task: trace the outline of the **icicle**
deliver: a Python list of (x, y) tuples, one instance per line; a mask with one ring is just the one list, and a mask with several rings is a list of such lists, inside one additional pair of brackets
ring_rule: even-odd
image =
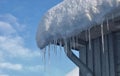
[(88, 40), (88, 30), (86, 30), (85, 33), (85, 38), (87, 42)]
[(41, 49), (42, 56), (41, 57), (41, 58), (44, 63), (44, 51), (45, 50)]
[(89, 50), (91, 50), (92, 49), (91, 44), (91, 36), (90, 29), (88, 29), (88, 33), (89, 41)]
[(62, 42), (60, 40), (60, 47), (59, 45), (60, 49), (60, 56), (61, 58), (62, 46)]
[(46, 48), (45, 46), (43, 53), (44, 58), (43, 56), (44, 59), (44, 71), (46, 71)]
[(74, 50), (76, 47), (76, 37), (74, 37)]
[(62, 42), (60, 40), (60, 49), (62, 52)]
[(112, 13), (112, 20), (114, 23), (114, 15)]
[(73, 40), (72, 41), (73, 48), (75, 48), (75, 37), (72, 37)]
[(109, 22), (107, 18), (107, 29), (109, 32)]
[(102, 48), (104, 54), (104, 33), (103, 22), (101, 25), (101, 30), (102, 42)]
[(120, 1), (118, 0), (116, 2), (116, 6), (118, 7), (120, 3)]
[(55, 40), (55, 55), (57, 55), (57, 40)]
[(54, 55), (56, 53), (55, 44), (55, 40), (54, 41), (53, 49), (54, 51)]
[(70, 44), (70, 49), (72, 49), (72, 44), (71, 37), (69, 42)]
[(50, 65), (50, 50), (51, 46), (50, 48), (51, 43), (49, 43), (48, 48), (48, 59)]
[(76, 46), (74, 47), (77, 47), (78, 42), (78, 38), (80, 37), (76, 36)]
[(46, 62), (46, 48), (45, 46), (43, 53), (44, 59), (45, 64)]
[(64, 45), (65, 43), (64, 48), (66, 55), (67, 53), (67, 48), (68, 50), (67, 46), (67, 42), (65, 38), (64, 41)]

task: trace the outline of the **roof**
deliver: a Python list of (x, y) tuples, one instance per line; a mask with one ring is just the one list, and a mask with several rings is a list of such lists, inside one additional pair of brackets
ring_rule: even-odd
[[(60, 45), (59, 41), (61, 41), (64, 45), (64, 39), (73, 38), (71, 37), (77, 36), (78, 38), (78, 35), (80, 40), (83, 44), (85, 40), (85, 39), (85, 31), (91, 28), (91, 38), (95, 38), (99, 36), (100, 36), (100, 26), (95, 26), (104, 23), (104, 25), (108, 22), (110, 24), (109, 29), (111, 29), (107, 32), (106, 27), (105, 25), (104, 27), (104, 33), (108, 33), (108, 32), (113, 31), (118, 29), (119, 28), (115, 26), (114, 23), (118, 23), (119, 25), (120, 8), (119, 3), (120, 5), (120, 0), (92, 0), (94, 1), (88, 0), (64, 0), (64, 1), (52, 8), (45, 14), (39, 25), (37, 33), (37, 38), (36, 36), (38, 47), (43, 48), (49, 44), (50, 43), (54, 43), (56, 40)], [(112, 21), (115, 20), (116, 22)]]

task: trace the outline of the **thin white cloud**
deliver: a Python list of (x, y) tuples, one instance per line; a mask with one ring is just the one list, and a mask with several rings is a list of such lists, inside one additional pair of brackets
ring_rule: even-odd
[(10, 34), (15, 33), (15, 29), (12, 28), (10, 24), (2, 21), (0, 21), (0, 34)]
[(0, 74), (0, 76), (10, 76), (7, 74)]
[(20, 64), (14, 64), (6, 62), (2, 63), (0, 63), (0, 68), (2, 69), (13, 70), (18, 71), (23, 69), (23, 66)]
[(0, 62), (0, 70), (1, 70), (0, 74), (3, 74), (3, 71), (8, 70), (16, 71), (25, 72), (25, 71), (34, 72), (44, 71), (44, 66), (42, 65), (23, 65), (18, 63), (18, 64), (13, 63), (9, 62)]
[(13, 23), (18, 23), (17, 20), (18, 19), (14, 16), (10, 14), (3, 14), (1, 15), (0, 16), (0, 20), (2, 20), (6, 22)]
[(45, 69), (43, 65), (35, 65), (31, 66), (26, 66), (24, 69), (28, 71), (35, 72), (43, 71)]
[(0, 47), (1, 51), (3, 54), (12, 57), (10, 56), (15, 57), (23, 57), (21, 58), (26, 57), (31, 57), (40, 56), (40, 52), (38, 51), (33, 51), (28, 48), (24, 47), (24, 43), (21, 37), (12, 37), (0, 36)]
[(68, 76), (79, 76), (79, 68), (77, 67), (71, 71), (67, 74), (65, 75)]
[(25, 29), (25, 25), (21, 23), (19, 23), (18, 19), (14, 16), (13, 15), (8, 13), (9, 14), (4, 14), (0, 15), (0, 21), (6, 22), (10, 24), (16, 29), (20, 31), (26, 30)]

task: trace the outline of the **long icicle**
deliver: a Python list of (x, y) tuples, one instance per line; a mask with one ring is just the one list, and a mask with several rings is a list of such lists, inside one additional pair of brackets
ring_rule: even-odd
[(76, 47), (74, 48), (77, 48), (78, 44), (78, 40), (79, 36), (76, 36)]
[(102, 42), (102, 49), (104, 54), (104, 49), (105, 51), (104, 47), (105, 49), (104, 44), (104, 33), (103, 22), (101, 25), (101, 30)]
[(88, 30), (86, 30), (85, 33), (85, 38), (87, 42), (88, 39)]
[(109, 25), (109, 20), (107, 18), (107, 28), (108, 32), (110, 28)]
[(55, 44), (55, 40), (54, 41), (53, 49), (54, 51), (54, 55), (56, 53)]
[(44, 49), (44, 62), (46, 65), (46, 46)]
[(45, 50), (41, 49), (41, 54), (42, 54), (41, 58), (44, 63), (44, 51)]
[(75, 48), (75, 37), (73, 37), (73, 48)]
[(91, 44), (91, 34), (90, 29), (89, 27), (88, 31), (89, 43), (89, 50), (91, 50), (92, 49)]
[(64, 39), (64, 45), (65, 43), (64, 48), (66, 55), (67, 53), (67, 49), (68, 49), (67, 45), (67, 41), (68, 40)]
[(59, 45), (60, 49), (60, 56), (61, 58), (62, 46), (62, 42), (60, 40), (60, 47)]
[(55, 51), (56, 53), (55, 53), (57, 57), (57, 41), (56, 39), (55, 42)]
[(50, 65), (50, 52), (51, 48), (50, 50), (51, 46), (50, 47), (51, 43), (49, 43), (48, 48), (48, 60)]
[(43, 53), (44, 58), (43, 56), (44, 59), (44, 71), (46, 71), (46, 48), (45, 46)]

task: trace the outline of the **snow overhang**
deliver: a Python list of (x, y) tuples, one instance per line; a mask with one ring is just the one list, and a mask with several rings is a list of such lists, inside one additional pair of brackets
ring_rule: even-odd
[[(91, 28), (91, 32), (90, 30), (91, 35), (91, 39), (97, 38), (97, 37), (101, 36), (101, 31), (100, 26), (96, 26), (103, 23), (104, 25), (104, 30), (104, 34), (107, 34), (112, 31), (116, 31), (116, 30), (120, 29), (120, 8), (119, 3), (120, 5), (120, 0), (92, 0), (94, 1), (88, 0), (64, 0), (64, 1), (54, 7), (47, 12), (42, 19), (39, 25), (37, 33), (37, 38), (36, 36), (38, 47), (43, 48), (51, 43), (55, 43), (58, 45), (64, 45), (64, 40), (69, 39), (73, 42), (78, 44), (77, 45), (77, 46), (81, 46), (83, 45), (89, 40), (85, 38), (86, 32), (87, 30)], [(72, 37), (80, 39), (79, 40), (79, 42), (72, 39), (74, 38)], [(106, 25), (109, 23), (109, 31), (107, 30), (108, 28)], [(77, 48), (72, 48), (75, 49), (79, 49)], [(81, 43), (82, 45), (80, 45)]]

